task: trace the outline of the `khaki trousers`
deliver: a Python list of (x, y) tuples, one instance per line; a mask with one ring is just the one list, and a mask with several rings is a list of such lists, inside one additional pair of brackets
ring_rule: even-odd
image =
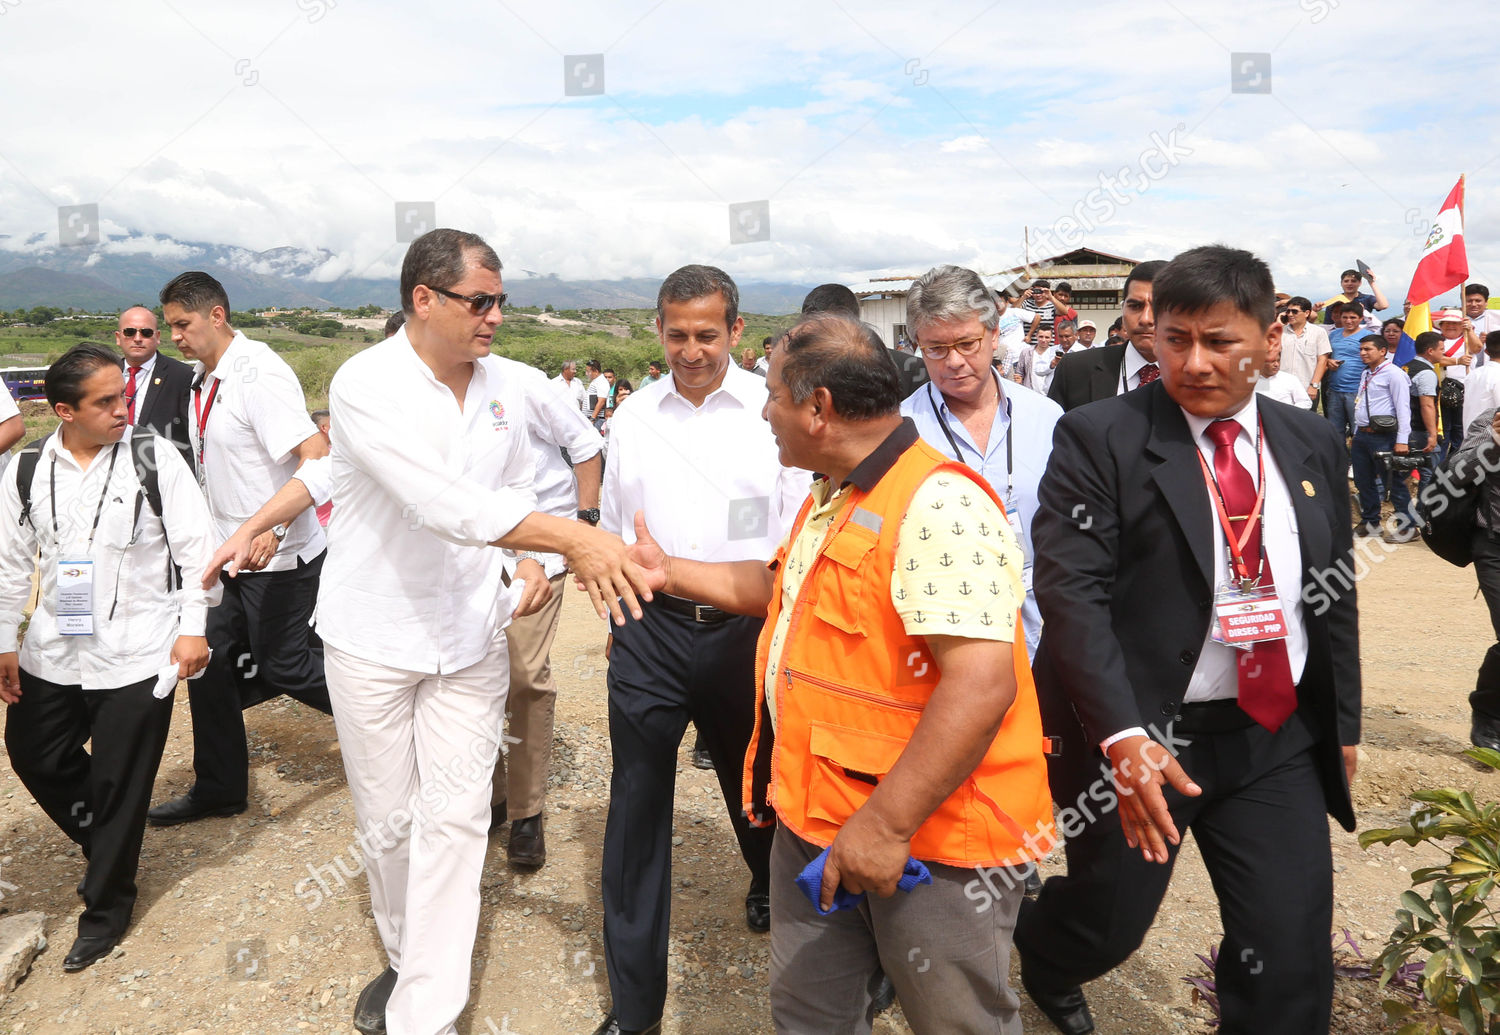
[(560, 618), (566, 579), (565, 573), (550, 579), (553, 595), (549, 602), (536, 613), (513, 620), (506, 630), (509, 645), (510, 681), (504, 751), (495, 765), (491, 805), (507, 802), (508, 819), (523, 819), (538, 815), (543, 811), (554, 731), (556, 688), (551, 669), (550, 652)]
[(934, 882), (884, 899), (870, 895), (856, 907), (820, 917), (794, 879), (822, 850), (779, 826), (771, 854), (772, 921), (770, 990), (773, 1021), (777, 1035), (869, 1035), (873, 1025), (873, 1000), (882, 970), (892, 981), (906, 1019), (917, 1035), (1022, 1035), (1018, 995), (1008, 986), (1011, 941), (1025, 885), (1017, 870), (1009, 878), (993, 870), (987, 883), (979, 871), (929, 863)]

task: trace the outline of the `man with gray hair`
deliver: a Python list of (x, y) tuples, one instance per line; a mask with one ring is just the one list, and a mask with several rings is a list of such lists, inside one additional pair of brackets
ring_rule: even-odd
[(576, 376), (577, 365), (576, 361), (570, 360), (563, 362), (559, 376), (552, 381), (564, 397), (571, 401), (582, 413), (587, 413), (587, 402), (588, 390), (586, 384)]
[(1050, 456), (1053, 428), (1063, 412), (1060, 406), (1039, 393), (1005, 382), (994, 366), (999, 334), (1000, 312), (993, 295), (974, 271), (946, 264), (930, 270), (913, 283), (907, 299), (907, 320), (931, 381), (905, 398), (900, 413), (912, 419), (923, 439), (934, 449), (980, 473), (1003, 499), (1006, 516), (1022, 547), (1025, 596), (1022, 613), (1028, 657), (1034, 654), (1041, 633), (1041, 620), (1032, 588), (1033, 556), (1029, 530), (1038, 505), (1037, 488)]

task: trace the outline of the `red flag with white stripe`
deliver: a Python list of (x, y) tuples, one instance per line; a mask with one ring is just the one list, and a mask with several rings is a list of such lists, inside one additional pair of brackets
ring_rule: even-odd
[(1464, 237), (1463, 221), (1464, 177), (1460, 179), (1448, 195), (1431, 227), (1424, 249), (1413, 275), (1407, 298), (1412, 303), (1426, 302), (1460, 285), (1467, 279), (1469, 272)]

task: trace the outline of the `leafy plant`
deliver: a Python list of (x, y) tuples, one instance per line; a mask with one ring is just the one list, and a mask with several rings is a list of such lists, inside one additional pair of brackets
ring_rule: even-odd
[[(1456, 1019), (1468, 1035), (1500, 1035), (1500, 917), (1490, 900), (1500, 880), (1500, 803), (1477, 804), (1470, 793), (1450, 788), (1416, 791), (1410, 797), (1420, 805), (1402, 827), (1364, 831), (1360, 836), (1361, 846), (1396, 843), (1441, 845), (1450, 855), (1445, 865), (1416, 869), (1412, 874), (1412, 889), (1428, 884), (1425, 895), (1414, 889), (1403, 892), (1396, 914), (1397, 926), (1375, 963), (1380, 968), (1382, 987), (1411, 963), (1411, 957), (1421, 949), (1428, 953), (1419, 981), (1428, 1010), (1392, 1000), (1384, 1005), (1388, 1018), (1406, 1021), (1397, 1035), (1437, 1035), (1445, 1030), (1439, 1017)], [(1476, 747), (1464, 753), (1481, 764), (1500, 771), (1500, 752)]]

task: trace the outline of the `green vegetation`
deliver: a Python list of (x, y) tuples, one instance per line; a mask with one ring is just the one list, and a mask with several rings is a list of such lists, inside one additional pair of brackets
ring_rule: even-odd
[[(537, 307), (509, 310), (493, 344), (495, 353), (539, 368), (556, 377), (564, 361), (594, 359), (636, 385), (647, 372), (647, 364), (664, 356), (654, 328), (654, 310), (567, 310), (546, 314), (548, 318), (578, 322), (561, 324), (543, 323)], [(310, 410), (325, 407), (331, 378), (343, 361), (380, 339), (380, 332), (343, 326), (337, 316), (373, 320), (386, 315), (379, 307), (367, 306), (348, 311), (234, 312), (231, 322), (282, 354), (299, 378)], [(46, 366), (82, 339), (114, 345), (115, 316), (73, 316), (51, 307), (37, 307), (26, 312), (0, 313), (0, 366)], [(751, 347), (759, 356), (763, 337), (780, 335), (794, 323), (795, 317), (746, 314), (740, 348)], [(43, 403), (21, 405), (27, 424), (27, 441), (44, 433), (57, 423)], [(177, 357), (177, 350), (167, 343), (166, 353)]]

